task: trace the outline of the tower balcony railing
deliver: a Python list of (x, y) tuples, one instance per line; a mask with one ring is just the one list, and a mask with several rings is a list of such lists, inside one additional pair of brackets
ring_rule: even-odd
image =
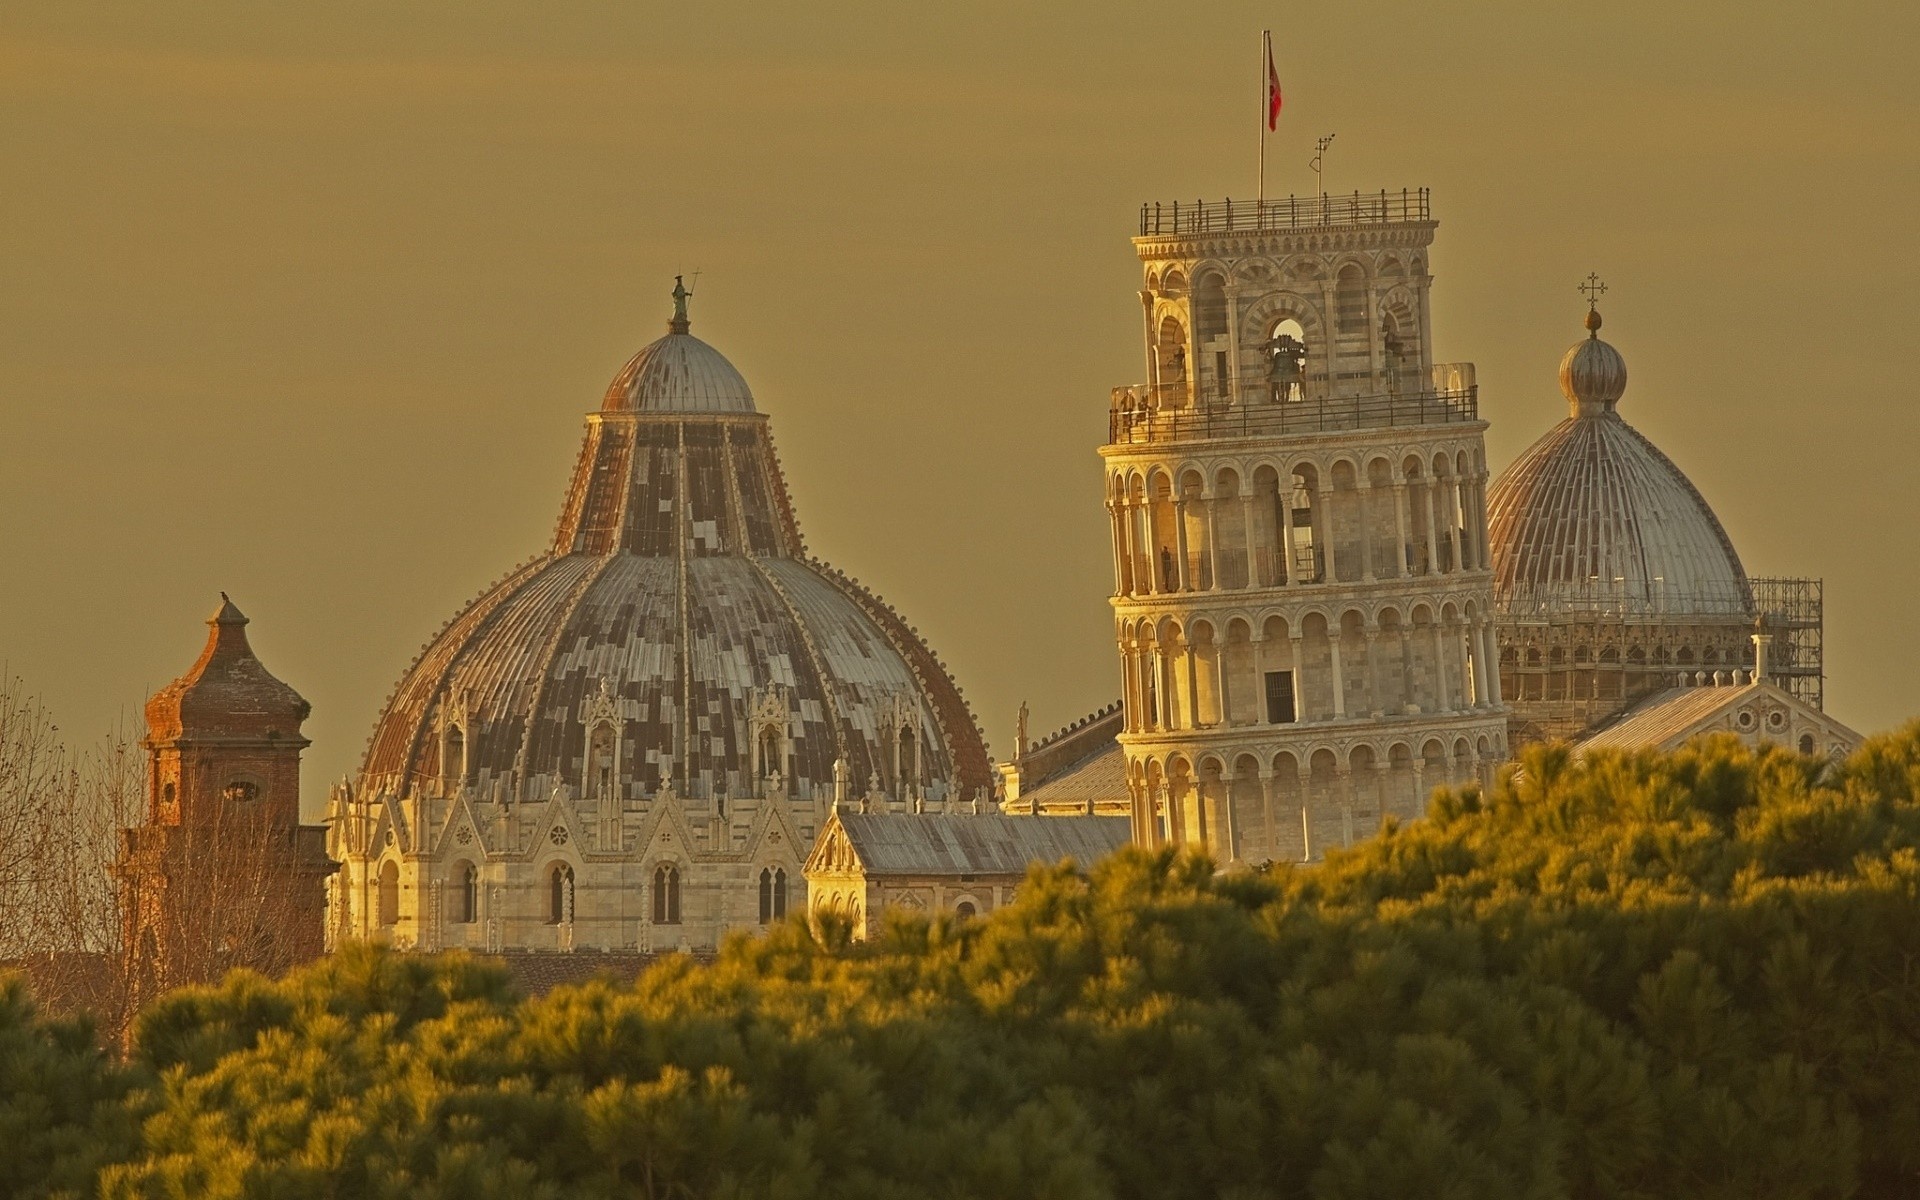
[(1142, 204), (1140, 219), (1140, 237), (1378, 226), (1393, 223), (1431, 221), (1430, 194), (1427, 188), (1336, 195), (1296, 196), (1256, 201), (1204, 201)]
[(1304, 385), (1267, 385), (1241, 388), (1224, 396), (1216, 394), (1193, 403), (1192, 390), (1186, 382), (1160, 385), (1137, 385), (1112, 389), (1108, 445), (1145, 445), (1221, 438), (1268, 437), (1406, 426), (1465, 424), (1478, 421), (1477, 387), (1317, 397)]

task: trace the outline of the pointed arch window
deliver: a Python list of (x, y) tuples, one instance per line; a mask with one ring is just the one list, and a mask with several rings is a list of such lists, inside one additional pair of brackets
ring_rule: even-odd
[(399, 917), (399, 868), (393, 860), (387, 860), (380, 868), (378, 880), (378, 918), (381, 926), (390, 927), (397, 924)]
[(599, 722), (594, 725), (589, 735), (587, 782), (587, 792), (593, 799), (606, 800), (615, 797), (617, 784), (617, 737), (614, 725), (610, 722)]
[(478, 920), (478, 869), (473, 863), (466, 863), (461, 866), (458, 876), (455, 902), (456, 921), (463, 924), (471, 924)]
[(897, 761), (901, 796), (905, 798), (918, 780), (918, 766), (917, 743), (914, 728), (910, 725), (904, 725), (899, 729)]
[(442, 776), (444, 781), (457, 785), (464, 782), (466, 770), (465, 734), (459, 725), (448, 725), (443, 738)]
[(764, 925), (783, 919), (787, 914), (788, 895), (787, 891), (788, 885), (787, 874), (782, 867), (763, 868), (760, 877), (760, 923)]
[(769, 778), (784, 774), (783, 767), (784, 756), (779, 731), (770, 724), (761, 729), (759, 736), (760, 773), (762, 778)]
[(653, 923), (662, 925), (679, 924), (681, 920), (680, 891), (680, 877), (677, 867), (671, 864), (661, 864), (656, 868), (653, 881)]
[(557, 925), (570, 923), (574, 920), (575, 878), (573, 869), (568, 864), (556, 864), (550, 874), (549, 918), (548, 923)]

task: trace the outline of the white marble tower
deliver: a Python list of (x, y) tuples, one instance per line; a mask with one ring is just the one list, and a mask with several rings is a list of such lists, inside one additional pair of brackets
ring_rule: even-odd
[(1436, 226), (1424, 191), (1143, 208), (1135, 247), (1143, 263), (1143, 318), (1149, 383), (1114, 390), (1104, 461), (1116, 569), (1113, 607), (1125, 689), (1124, 746), (1136, 841), (1201, 845), (1221, 864), (1311, 860), (1377, 830), (1385, 819), (1419, 816), (1433, 786), (1479, 779), (1506, 756), (1505, 714), (1499, 697), (1485, 510), (1487, 472), (1472, 364), (1434, 364), (1430, 344), (1428, 253)]

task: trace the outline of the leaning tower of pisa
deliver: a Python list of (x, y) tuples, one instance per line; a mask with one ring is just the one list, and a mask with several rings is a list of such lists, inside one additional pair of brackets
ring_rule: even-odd
[(1104, 463), (1115, 563), (1114, 622), (1125, 682), (1124, 748), (1136, 841), (1202, 846), (1221, 864), (1311, 860), (1377, 830), (1386, 819), (1420, 816), (1432, 787), (1481, 779), (1505, 754), (1485, 516), (1486, 462), (1472, 366), (1431, 361), (1428, 255), (1436, 225), (1425, 191), (1144, 207), (1135, 246), (1143, 267), (1141, 298), (1148, 383), (1114, 389)]

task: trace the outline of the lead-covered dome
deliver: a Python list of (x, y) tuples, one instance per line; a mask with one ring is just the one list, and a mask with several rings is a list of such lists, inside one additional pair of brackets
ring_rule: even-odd
[(368, 794), (471, 790), (485, 799), (544, 799), (561, 787), (587, 799), (766, 794), (770, 781), (792, 798), (828, 797), (836, 782), (856, 796), (874, 787), (897, 799), (962, 797), (991, 784), (984, 742), (957, 688), (932, 651), (894, 611), (846, 576), (806, 556), (764, 416), (755, 411), (747, 384), (721, 354), (688, 333), (683, 292), (669, 333), (631, 359), (588, 422), (586, 438), (551, 548), (512, 572), (453, 617), (409, 668), (379, 719), (363, 766), (360, 789)]
[(753, 397), (743, 377), (725, 357), (708, 344), (683, 330), (673, 331), (638, 351), (614, 379), (602, 403), (605, 412), (755, 413)]
[(1496, 596), (1507, 613), (1590, 611), (1742, 616), (1751, 610), (1751, 588), (1734, 546), (1703, 496), (1669, 458), (1619, 416), (1616, 405), (1627, 383), (1624, 359), (1598, 336), (1598, 312), (1589, 316), (1589, 337), (1568, 351), (1559, 373), (1572, 413), (1538, 440), (1498, 477), (1489, 491), (1488, 510)]

